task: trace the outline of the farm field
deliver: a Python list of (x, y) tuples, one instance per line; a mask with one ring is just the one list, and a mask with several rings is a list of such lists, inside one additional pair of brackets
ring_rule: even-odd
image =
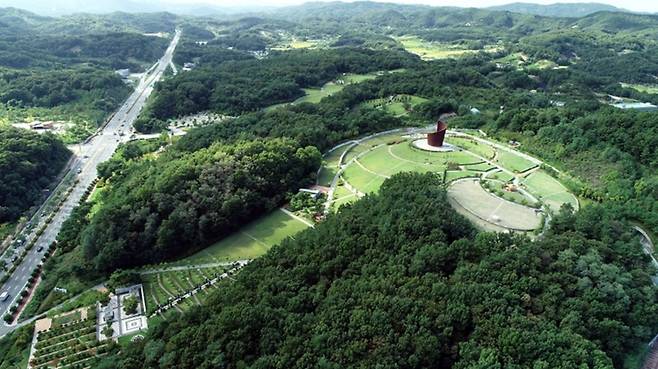
[(496, 51), (500, 49), (491, 45), (482, 50), (476, 50), (461, 48), (457, 46), (427, 41), (423, 40), (416, 36), (406, 35), (408, 36), (397, 37), (396, 40), (409, 52), (418, 55), (425, 60), (431, 60), (460, 57), (466, 54), (472, 53), (476, 53), (480, 51)]

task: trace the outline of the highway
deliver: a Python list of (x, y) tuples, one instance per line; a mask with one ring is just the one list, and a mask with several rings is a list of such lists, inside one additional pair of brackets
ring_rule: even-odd
[[(32, 233), (25, 235), (26, 240), (24, 245), (29, 243), (33, 238), (38, 237), (36, 243), (10, 277), (0, 288), (0, 292), (9, 292), (9, 298), (5, 301), (0, 301), (0, 318), (6, 314), (26, 285), (31, 273), (40, 262), (43, 256), (43, 251), (37, 251), (41, 246), (45, 250), (54, 241), (64, 222), (70, 215), (73, 208), (78, 204), (84, 193), (97, 176), (97, 165), (109, 159), (121, 142), (128, 141), (131, 134), (132, 125), (153, 90), (154, 85), (162, 76), (167, 67), (171, 62), (174, 51), (180, 38), (180, 31), (177, 30), (163, 57), (152, 67), (144, 75), (133, 92), (105, 126), (83, 144), (80, 145), (80, 151), (70, 170), (78, 176), (79, 181), (74, 187), (61, 208), (55, 212), (54, 217), (45, 230), (39, 237), (35, 233), (44, 223), (43, 219), (38, 226), (32, 227)], [(7, 325), (3, 319), (0, 328), (0, 337), (14, 330), (16, 325)]]

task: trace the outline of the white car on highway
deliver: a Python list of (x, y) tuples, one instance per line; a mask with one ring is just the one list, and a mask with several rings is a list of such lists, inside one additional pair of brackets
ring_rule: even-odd
[(0, 301), (3, 302), (7, 300), (9, 296), (9, 293), (6, 291), (5, 291), (0, 294)]

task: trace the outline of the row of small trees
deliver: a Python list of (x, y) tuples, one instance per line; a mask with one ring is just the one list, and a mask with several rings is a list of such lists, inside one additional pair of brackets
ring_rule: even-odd
[(13, 322), (20, 313), (20, 308), (23, 303), (26, 302), (31, 290), (34, 286), (40, 276), (42, 272), (43, 262), (54, 250), (55, 246), (54, 242), (48, 249), (44, 255), (42, 259), (42, 263), (39, 263), (31, 273), (31, 274), (24, 289), (20, 293), (14, 305), (13, 304), (3, 318), (5, 322), (9, 323)]

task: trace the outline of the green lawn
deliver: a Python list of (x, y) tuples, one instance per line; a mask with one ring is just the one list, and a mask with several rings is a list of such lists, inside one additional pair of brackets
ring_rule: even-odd
[(334, 193), (332, 207), (336, 210), (342, 205), (356, 200), (358, 197), (344, 186), (336, 186)]
[(319, 103), (322, 98), (329, 96), (340, 91), (344, 88), (344, 85), (337, 84), (333, 82), (327, 82), (323, 87), (319, 88), (309, 88), (303, 89), (306, 94), (294, 101), (294, 104), (297, 104), (305, 102), (314, 103)]
[(351, 147), (347, 153), (344, 158), (343, 164), (347, 164), (348, 163), (354, 158), (360, 154), (370, 149), (370, 146), (362, 143)]
[(495, 168), (495, 167), (487, 163), (478, 163), (480, 164), (475, 164), (466, 166), (465, 169), (476, 171), (485, 172)]
[(568, 191), (566, 187), (561, 184), (558, 180), (552, 177), (543, 170), (538, 170), (528, 176), (523, 182), (529, 192), (538, 197), (543, 201), (554, 211), (558, 211), (562, 204), (567, 203), (571, 203), (574, 208), (578, 209), (578, 202), (575, 196)]
[(388, 98), (382, 98), (365, 101), (360, 105), (381, 109), (390, 114), (396, 116), (401, 116), (409, 114), (405, 105), (407, 105), (411, 110), (420, 103), (427, 101), (425, 98), (413, 95), (400, 94), (395, 96), (392, 100)]
[(304, 229), (308, 228), (308, 225), (288, 215), (280, 210), (276, 210), (271, 213), (252, 222), (233, 234), (195, 254), (179, 261), (173, 264), (193, 264), (219, 262), (240, 260), (257, 258), (265, 253), (273, 246), (289, 236), (293, 236)]
[(498, 155), (495, 161), (497, 163), (504, 168), (513, 172), (519, 173), (530, 169), (538, 165), (531, 161), (513, 153), (506, 150), (499, 150)]
[(508, 182), (513, 180), (514, 178), (515, 177), (505, 172), (499, 171), (500, 172), (493, 173), (488, 175), (486, 178), (499, 180), (503, 182)]
[(323, 166), (320, 171), (318, 178), (317, 183), (322, 186), (330, 186), (334, 178), (338, 171), (338, 167), (336, 166), (326, 165), (328, 166)]
[(464, 170), (466, 171), (449, 171), (447, 172), (445, 182), (450, 182), (454, 180), (462, 178), (475, 177), (479, 177), (481, 173), (470, 171)]
[(622, 87), (627, 88), (631, 88), (636, 90), (640, 92), (652, 94), (658, 94), (658, 85), (640, 84), (633, 84), (621, 83)]
[(323, 158), (322, 165), (317, 182), (319, 184), (323, 186), (330, 186), (333, 179), (339, 168), (339, 160), (343, 153), (347, 148), (347, 146), (343, 146), (326, 154)]
[(351, 164), (345, 171), (343, 175), (344, 178), (348, 183), (361, 192), (366, 193), (375, 193), (383, 183), (385, 178), (372, 174), (355, 164)]
[(446, 142), (467, 150), (472, 152), (487, 159), (492, 159), (495, 153), (495, 149), (491, 146), (488, 145), (469, 138), (457, 137), (447, 137)]
[(425, 151), (412, 147), (410, 143), (406, 143), (406, 142), (391, 146), (391, 151), (395, 157), (414, 162), (419, 164), (432, 165), (443, 167), (448, 163), (453, 163), (462, 165), (475, 164), (481, 163), (483, 161), (466, 152), (461, 151), (440, 153)]
[[(435, 42), (426, 41), (416, 36), (408, 35), (407, 36), (397, 37), (396, 40), (409, 52), (418, 55), (425, 60), (432, 60), (450, 58), (455, 58), (478, 52), (481, 50), (473, 50), (464, 48), (457, 45), (452, 45)], [(490, 52), (497, 51), (501, 48), (494, 46), (487, 46), (482, 51), (488, 51)]]

